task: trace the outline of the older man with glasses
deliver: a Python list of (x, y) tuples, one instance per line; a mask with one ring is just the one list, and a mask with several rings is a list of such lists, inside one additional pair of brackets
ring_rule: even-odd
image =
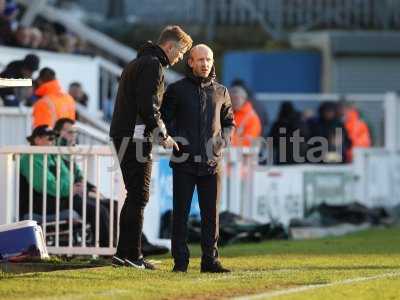
[[(44, 154), (33, 154), (33, 181), (30, 183), (30, 154), (21, 155), (20, 166), (20, 216), (26, 216), (29, 211), (29, 201), (30, 185), (33, 184), (33, 214), (42, 215), (43, 203), (43, 181), (47, 180), (47, 201), (46, 210), (48, 215), (52, 215), (56, 213), (57, 184), (59, 181), (60, 211), (69, 209), (70, 185), (73, 187), (73, 210), (82, 216), (83, 210), (83, 198), (84, 184), (82, 181), (83, 176), (76, 171), (80, 168), (75, 167), (75, 172), (72, 177), (74, 182), (70, 182), (70, 175), (69, 160), (62, 156), (59, 167), (60, 180), (57, 182), (57, 155), (51, 154), (47, 154), (47, 177), (44, 179)], [(49, 147), (54, 145), (56, 132), (46, 125), (42, 125), (35, 128), (32, 133), (27, 139), (31, 146)], [(109, 200), (105, 201), (101, 201), (99, 209), (100, 213), (100, 223), (99, 230), (100, 246), (105, 247), (109, 246), (109, 228), (110, 224), (109, 211)], [(89, 188), (86, 203), (86, 219), (94, 235), (96, 227), (96, 199), (90, 195), (90, 190)], [(117, 206), (115, 205), (114, 213), (116, 218)]]

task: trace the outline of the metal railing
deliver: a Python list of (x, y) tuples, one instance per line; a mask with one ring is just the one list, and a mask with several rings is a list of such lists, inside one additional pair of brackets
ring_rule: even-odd
[[(358, 149), (355, 153), (355, 159), (353, 164), (334, 166), (314, 165), (274, 166), (256, 166), (258, 149), (242, 148), (235, 148), (225, 152), (221, 209), (261, 222), (283, 223), (286, 227), (292, 218), (303, 218), (311, 208), (324, 202), (332, 204), (345, 204), (357, 201), (369, 207), (376, 206), (390, 206), (399, 204), (398, 186), (400, 182), (398, 167), (400, 160), (399, 151), (382, 148)], [(34, 213), (35, 201), (33, 185), (33, 168), (35, 155), (43, 155), (43, 179), (48, 175), (47, 165), (50, 159), (56, 160), (56, 213), (53, 221), (46, 213), (47, 192), (47, 181), (43, 180), (41, 223), (47, 242), (52, 241), (47, 251), (52, 254), (89, 255), (112, 255), (115, 250), (115, 233), (118, 216), (114, 220), (113, 201), (110, 202), (109, 239), (107, 247), (100, 247), (99, 239), (100, 211), (100, 190), (96, 194), (95, 201), (96, 205), (95, 220), (89, 221), (86, 215), (87, 190), (83, 192), (82, 213), (76, 217), (74, 210), (72, 188), (74, 168), (73, 159), (80, 157), (81, 161), (77, 165), (83, 169), (83, 183), (92, 178), (97, 187), (109, 186), (110, 192), (107, 196), (111, 199), (118, 199), (118, 209), (124, 198), (124, 189), (118, 167), (109, 169), (113, 162), (104, 165), (100, 163), (100, 158), (109, 158), (113, 155), (110, 146), (79, 147), (72, 153), (58, 147), (35, 147), (21, 146), (0, 148), (0, 167), (5, 176), (0, 176), (0, 187), (3, 192), (3, 199), (0, 203), (0, 223), (9, 223), (20, 220), (19, 209), (21, 195), (20, 190), (21, 183), (20, 178), (21, 158), (24, 154), (29, 164), (28, 219), (37, 218)], [(153, 172), (151, 195), (151, 203), (145, 211), (145, 229), (151, 227), (150, 240), (156, 239), (161, 216), (160, 211), (161, 202), (168, 200), (159, 190), (162, 184), (159, 172)], [(69, 195), (67, 199), (60, 196), (61, 166), (66, 155), (70, 158), (68, 166), (69, 172)], [(163, 150), (155, 149), (154, 166), (162, 159), (168, 159), (168, 153)], [(61, 201), (68, 201), (66, 217), (62, 218)], [(87, 237), (92, 232), (94, 243), (89, 243)], [(80, 240), (73, 239), (78, 231)], [(88, 230), (88, 222), (95, 225)], [(104, 184), (105, 170), (108, 174)], [(164, 185), (170, 180), (164, 180)]]
[[(118, 224), (119, 213), (114, 220), (115, 199), (120, 199), (122, 187), (120, 179), (115, 179), (119, 176), (119, 168), (113, 168), (101, 169), (106, 166), (100, 160), (105, 159), (112, 159), (113, 152), (109, 146), (77, 146), (73, 149), (69, 147), (48, 147), (12, 146), (0, 148), (0, 155), (6, 163), (4, 167), (9, 177), (6, 181), (12, 185), (5, 184), (4, 189), (6, 197), (3, 201), (3, 209), (6, 213), (6, 223), (19, 221), (23, 218), (38, 219), (42, 227), (48, 246), (49, 253), (56, 254), (85, 254), (110, 255), (115, 253), (115, 231), (119, 229), (113, 224)], [(109, 229), (108, 246), (100, 247), (100, 226), (106, 226), (100, 223), (100, 203), (107, 200), (102, 200), (101, 191), (106, 183), (110, 192), (106, 195), (109, 202)], [(77, 167), (81, 168), (83, 176), (82, 182), (83, 186), (81, 213), (77, 215), (75, 211), (73, 187), (75, 179), (74, 172)], [(34, 181), (39, 179), (34, 177), (34, 167), (38, 156), (42, 164), (42, 181), (43, 185), (41, 191), (34, 191)], [(69, 169), (69, 197), (61, 196), (60, 185), (65, 178), (61, 178), (61, 170), (64, 166)], [(49, 196), (48, 176), (52, 172), (56, 179), (55, 197)], [(94, 184), (97, 188), (94, 199), (89, 197), (87, 186), (88, 178), (93, 178)], [(88, 201), (95, 202), (95, 220), (88, 220)], [(47, 211), (49, 197), (55, 198), (55, 216), (50, 216)], [(29, 162), (29, 175), (26, 179), (21, 173), (21, 159)], [(41, 193), (41, 215), (34, 212), (35, 203), (40, 200), (35, 196)], [(26, 180), (29, 188), (28, 195), (21, 195), (21, 192), (26, 193), (21, 187), (21, 180)], [(27, 205), (21, 202), (28, 199), (28, 211), (20, 216), (20, 205)], [(49, 170), (50, 161), (56, 162), (56, 170)], [(61, 217), (62, 210), (67, 211), (67, 216)], [(92, 234), (92, 240), (90, 246), (87, 237)], [(61, 244), (61, 238), (68, 243)], [(67, 209), (65, 201), (68, 201)]]
[[(0, 203), (0, 223), (10, 223), (25, 219), (36, 219), (42, 227), (48, 248), (50, 254), (89, 255), (110, 255), (115, 253), (115, 245), (116, 239), (115, 232), (118, 228), (118, 217), (114, 218), (114, 199), (118, 199), (118, 209), (121, 209), (125, 194), (124, 186), (120, 173), (119, 166), (113, 158), (113, 152), (110, 146), (43, 147), (22, 146), (10, 146), (0, 148), (0, 162), (2, 175), (0, 179), (0, 184), (4, 197)], [(243, 216), (246, 205), (242, 197), (249, 189), (250, 177), (241, 177), (242, 169), (249, 166), (249, 160), (244, 161), (242, 157), (254, 155), (249, 149), (232, 149), (226, 156), (225, 162), (226, 170), (223, 177), (224, 189), (222, 204), (222, 208)], [(153, 173), (151, 194), (153, 206), (145, 210), (145, 230), (151, 228), (146, 235), (152, 241), (157, 241), (159, 229), (153, 228), (159, 224), (154, 218), (160, 218), (159, 211), (160, 202), (165, 200), (159, 192), (159, 173)], [(110, 199), (109, 212), (109, 242), (107, 246), (101, 247), (99, 238), (100, 214), (100, 192), (106, 194), (105, 198)], [(81, 212), (76, 212), (75, 201), (73, 190), (74, 178), (74, 170), (78, 167), (82, 170), (83, 178), (83, 187)], [(97, 188), (95, 200), (95, 221), (88, 220), (87, 213), (88, 191), (86, 185), (88, 181), (92, 181)], [(69, 196), (61, 195), (61, 183), (66, 178), (61, 178), (62, 170), (67, 166), (69, 173)], [(39, 155), (42, 159), (42, 167), (39, 171), (42, 177), (42, 187), (40, 192), (34, 189), (38, 172), (33, 172)], [(154, 152), (155, 170), (158, 161), (162, 159), (169, 159), (169, 152), (156, 147)], [(56, 177), (55, 197), (48, 194), (49, 187), (47, 179), (50, 172)], [(51, 215), (47, 209), (49, 201), (55, 201), (55, 215)], [(27, 177), (21, 173), (21, 163), (24, 159), (25, 168), (28, 161), (29, 169)], [(21, 188), (24, 183), (20, 180), (27, 180), (28, 191)], [(21, 205), (28, 208), (26, 212), (21, 210)], [(37, 213), (38, 204), (41, 208), (41, 213)], [(168, 166), (168, 176), (173, 176)], [(55, 163), (55, 170), (48, 167)]]

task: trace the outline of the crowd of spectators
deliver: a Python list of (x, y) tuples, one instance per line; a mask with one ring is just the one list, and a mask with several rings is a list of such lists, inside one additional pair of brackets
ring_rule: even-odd
[[(32, 107), (32, 116), (33, 122), (32, 127), (35, 128), (40, 125), (47, 125), (52, 128), (58, 120), (63, 118), (76, 119), (76, 102), (87, 107), (88, 97), (83, 88), (81, 83), (74, 81), (69, 86), (68, 91), (64, 91), (57, 77), (56, 73), (53, 69), (46, 67), (40, 69), (40, 58), (34, 54), (28, 54), (23, 59), (10, 62), (0, 73), (0, 78), (19, 78), (32, 79), (33, 83), (32, 87), (12, 87), (0, 89), (0, 106), (17, 107), (22, 106), (27, 106)], [(36, 71), (39, 75), (34, 78)]]
[(265, 108), (259, 109), (260, 104), (250, 97), (251, 93), (241, 81), (235, 80), (229, 90), (232, 102), (236, 126), (232, 140), (232, 145), (237, 147), (250, 146), (260, 146), (260, 164), (275, 164), (279, 165), (305, 163), (346, 163), (352, 161), (354, 147), (370, 147), (372, 143), (369, 129), (366, 123), (361, 119), (359, 111), (355, 105), (343, 101), (339, 102), (322, 102), (317, 114), (308, 108), (302, 112), (298, 111), (290, 101), (283, 102), (276, 120), (270, 126), (266, 126), (262, 116), (265, 112)]
[(0, 0), (0, 45), (15, 47), (53, 51), (61, 53), (80, 54), (91, 54), (89, 47), (85, 41), (81, 39), (73, 33), (68, 31), (62, 24), (55, 22), (52, 23), (41, 19), (38, 19), (33, 26), (28, 27), (21, 25), (18, 19), (21, 9), (14, 0)]

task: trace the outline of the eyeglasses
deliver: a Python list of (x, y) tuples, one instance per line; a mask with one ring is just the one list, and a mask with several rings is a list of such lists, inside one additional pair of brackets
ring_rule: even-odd
[(54, 141), (55, 139), (55, 137), (53, 136), (43, 136), (49, 141)]

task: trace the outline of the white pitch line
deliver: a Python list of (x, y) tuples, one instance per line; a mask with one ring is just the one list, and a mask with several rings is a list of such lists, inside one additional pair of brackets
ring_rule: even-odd
[(80, 294), (68, 294), (60, 296), (61, 295), (54, 296), (54, 295), (46, 297), (34, 297), (33, 299), (41, 300), (45, 299), (50, 300), (83, 300), (88, 298), (89, 297), (95, 297), (100, 296), (100, 297), (104, 296), (108, 297), (112, 299), (120, 295), (125, 294), (131, 293), (131, 291), (127, 289), (112, 289), (108, 290), (99, 292), (91, 292)]
[(391, 277), (395, 277), (400, 276), (400, 272), (391, 272), (374, 276), (366, 277), (361, 277), (355, 278), (324, 284), (317, 284), (304, 286), (282, 290), (267, 292), (259, 294), (254, 295), (250, 295), (233, 298), (231, 300), (250, 300), (269, 299), (280, 296), (288, 295), (307, 291), (317, 289), (335, 286), (344, 285), (374, 280), (386, 278)]

